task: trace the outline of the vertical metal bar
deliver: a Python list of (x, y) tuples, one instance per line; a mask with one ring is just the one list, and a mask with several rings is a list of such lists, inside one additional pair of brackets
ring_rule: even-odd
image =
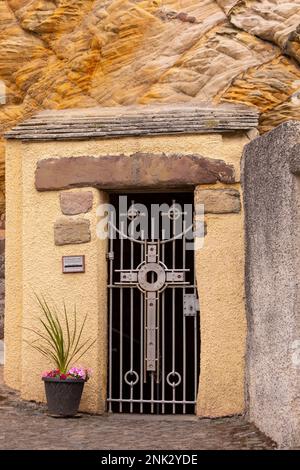
[(156, 342), (157, 336), (156, 326), (157, 308), (157, 298), (155, 292), (147, 292), (146, 297), (146, 313), (147, 321), (146, 319), (147, 342), (147, 351), (146, 355), (147, 359), (147, 371), (151, 371), (156, 372), (156, 358), (157, 346)]
[[(198, 312), (194, 317), (194, 400), (196, 401), (197, 397), (198, 383), (198, 378), (197, 374), (198, 370), (198, 339), (197, 322), (197, 318)], [(194, 286), (198, 285), (196, 283), (195, 257), (195, 250), (194, 253)], [(195, 287), (195, 294), (197, 294), (197, 288)]]
[[(183, 313), (183, 401), (186, 401), (186, 317)], [(184, 217), (183, 220), (183, 240), (182, 238), (183, 251), (182, 256), (183, 254), (183, 269), (187, 268), (186, 267), (186, 237), (185, 233), (186, 227)], [(183, 299), (186, 292), (186, 288), (183, 288), (182, 299), (182, 307), (183, 305)], [(187, 405), (183, 404), (183, 414), (187, 413), (186, 412), (186, 406)]]
[[(154, 388), (155, 380), (154, 372), (151, 372), (151, 400), (155, 400), (155, 392)], [(152, 243), (154, 241), (155, 225), (155, 219), (151, 217), (151, 223), (150, 221), (151, 229), (151, 239)], [(157, 302), (156, 294), (153, 295), (155, 295), (155, 299), (151, 300), (155, 303), (155, 316), (154, 323), (157, 327), (157, 312), (158, 300)], [(149, 311), (147, 314), (147, 328), (149, 328)], [(154, 403), (151, 403), (151, 412), (153, 415), (154, 411)], [(153, 284), (154, 280), (154, 273), (152, 273), (151, 276), (151, 281)], [(157, 343), (155, 339), (154, 340), (156, 344), (155, 348), (157, 354)], [(151, 329), (153, 326), (153, 320), (152, 318), (151, 325)], [(157, 331), (154, 332), (156, 338)], [(149, 330), (147, 330), (147, 334), (149, 335)], [(147, 353), (147, 359), (148, 357), (148, 351)], [(155, 367), (157, 367), (157, 364), (155, 364)], [(148, 309), (148, 304), (147, 306), (147, 311)], [(153, 338), (152, 341), (153, 343)], [(156, 354), (155, 355), (157, 358)]]
[[(157, 329), (157, 338), (156, 342), (157, 346), (156, 351), (156, 398), (158, 401), (160, 398), (159, 386), (160, 382), (160, 306), (159, 295), (158, 295), (156, 300), (157, 310), (157, 317), (156, 321)], [(161, 413), (160, 412), (160, 406), (158, 403), (156, 409), (157, 414)]]
[[(149, 373), (151, 374), (151, 400), (154, 400), (154, 372)], [(154, 411), (154, 403), (151, 403), (151, 412), (153, 415)]]
[[(175, 287), (172, 287), (172, 372), (175, 372), (175, 340), (176, 336), (175, 323)], [(172, 242), (172, 268), (175, 269), (175, 256), (176, 252), (175, 231), (175, 216), (173, 217), (172, 230), (173, 239)], [(173, 387), (173, 400), (174, 402), (176, 398), (176, 394), (175, 387)], [(173, 414), (177, 413), (176, 412), (176, 406), (177, 405), (173, 404), (172, 411)], [(173, 199), (174, 210), (175, 212), (175, 205), (176, 201), (174, 200)]]
[(144, 379), (143, 381), (144, 373), (144, 307), (144, 297), (141, 291), (140, 296), (141, 308), (140, 312), (141, 316), (141, 344), (140, 342), (141, 348), (140, 354), (141, 358), (140, 371), (140, 398), (141, 402), (140, 409), (140, 413), (143, 413), (143, 405), (142, 400), (143, 402), (144, 386)]
[[(120, 287), (120, 321), (119, 354), (120, 368), (119, 375), (120, 398), (122, 401), (123, 398), (123, 287)], [(123, 233), (124, 231), (124, 224), (121, 222), (119, 238), (120, 236), (120, 269), (123, 269), (124, 243)], [(122, 402), (120, 401), (119, 408), (119, 412), (123, 412)]]
[[(162, 332), (162, 382), (162, 401), (165, 401), (165, 291), (163, 291), (161, 295), (161, 310)], [(162, 252), (161, 257), (163, 264), (165, 261), (165, 244), (163, 244), (162, 247)], [(164, 415), (165, 411), (165, 406), (163, 402), (162, 407), (162, 412)]]
[[(133, 371), (133, 320), (134, 322), (133, 315), (133, 287), (131, 287), (130, 290), (130, 370)], [(131, 239), (130, 244), (130, 269), (132, 270), (134, 266), (134, 249), (133, 242)], [(133, 386), (131, 386), (130, 389), (130, 413), (133, 413)], [(131, 205), (133, 206), (135, 201), (131, 201)]]
[[(156, 306), (157, 304), (157, 316), (156, 320), (157, 334), (156, 342), (157, 346), (156, 351), (156, 360), (157, 358), (156, 367), (156, 383), (159, 384), (160, 366), (160, 359), (159, 361), (160, 355), (160, 310), (159, 293), (157, 293)], [(157, 245), (157, 249), (159, 246), (160, 245)]]
[[(112, 398), (112, 313), (113, 309), (112, 307), (113, 297), (112, 293), (113, 271), (113, 260), (111, 255), (109, 261), (109, 282), (110, 286), (109, 295), (109, 398)], [(112, 224), (112, 214), (110, 214), (109, 219), (109, 253), (111, 254), (113, 251), (113, 240), (111, 222)], [(109, 412), (112, 412), (112, 404), (113, 403), (109, 402)]]
[[(147, 348), (147, 332), (146, 328), (147, 326), (147, 313), (146, 296), (147, 295), (143, 294), (144, 300), (143, 304), (144, 312), (144, 376), (143, 378), (145, 385), (147, 381), (147, 366), (146, 362), (147, 352), (146, 354)], [(146, 261), (147, 245), (147, 240), (145, 240), (144, 245), (144, 255)]]
[[(140, 294), (140, 323), (141, 321), (140, 330), (140, 398), (141, 402), (140, 405), (140, 413), (143, 413), (143, 388), (144, 382), (143, 378), (144, 374), (144, 327), (145, 329), (144, 320), (144, 296), (142, 292)], [(141, 248), (141, 263), (143, 260), (144, 246), (142, 243)]]
[(195, 315), (194, 318), (194, 360), (195, 364), (194, 369), (194, 375), (195, 379), (194, 386), (194, 399), (196, 402), (197, 396), (198, 382), (197, 371), (198, 359), (198, 355), (197, 351), (198, 351), (197, 339), (198, 335), (197, 328), (197, 315)]

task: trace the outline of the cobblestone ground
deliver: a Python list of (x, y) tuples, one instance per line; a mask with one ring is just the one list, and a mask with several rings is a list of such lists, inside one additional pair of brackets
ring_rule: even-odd
[(125, 415), (95, 416), (84, 414), (77, 418), (69, 419), (57, 419), (47, 416), (45, 407), (31, 402), (25, 402), (21, 400), (16, 392), (5, 387), (2, 380), (3, 372), (0, 366), (0, 449), (11, 449), (58, 450), (63, 449), (138, 450), (176, 450), (229, 449), (271, 449), (275, 447), (274, 443), (241, 417), (226, 418), (212, 420), (193, 417), (166, 417)]

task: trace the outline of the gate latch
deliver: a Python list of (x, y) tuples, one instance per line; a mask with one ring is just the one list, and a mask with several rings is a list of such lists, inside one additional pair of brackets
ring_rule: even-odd
[(195, 316), (197, 315), (197, 311), (199, 311), (199, 301), (196, 295), (197, 294), (184, 294), (183, 299), (183, 308), (184, 316)]

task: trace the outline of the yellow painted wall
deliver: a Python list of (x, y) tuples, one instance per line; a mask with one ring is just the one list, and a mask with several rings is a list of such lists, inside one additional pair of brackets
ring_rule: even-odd
[[(96, 207), (107, 198), (105, 194), (91, 187), (94, 195), (93, 210), (82, 217), (90, 219), (92, 238), (91, 243), (77, 245), (55, 246), (53, 227), (55, 220), (62, 217), (59, 201), (59, 192), (38, 193), (34, 187), (34, 173), (38, 156), (33, 152), (26, 153), (17, 142), (7, 148), (8, 178), (7, 192), (8, 200), (8, 212), (6, 266), (6, 285), (7, 293), (5, 319), (5, 335), (6, 353), (5, 380), (8, 385), (21, 390), (22, 397), (29, 400), (44, 401), (44, 387), (40, 377), (42, 371), (54, 367), (26, 343), (37, 338), (27, 328), (38, 326), (37, 318), (41, 314), (33, 293), (46, 295), (50, 299), (54, 299), (59, 307), (64, 300), (71, 309), (76, 302), (79, 323), (88, 312), (84, 338), (90, 336), (97, 338), (97, 343), (80, 362), (94, 370), (93, 378), (86, 384), (82, 402), (82, 410), (94, 412), (103, 412), (106, 398), (106, 359), (107, 349), (105, 332), (106, 327), (106, 242), (96, 238), (96, 228), (97, 222)], [(86, 258), (86, 274), (62, 274), (61, 256), (83, 254)], [(20, 162), (24, 162), (22, 178), (20, 176)], [(21, 201), (20, 192), (24, 195)]]
[[(243, 212), (236, 214), (206, 214), (205, 219), (207, 230), (204, 240), (203, 247), (196, 251), (196, 267), (198, 291), (200, 303), (201, 339), (201, 365), (200, 382), (197, 405), (197, 414), (206, 417), (215, 417), (242, 413), (244, 409), (244, 374), (246, 327), (246, 321), (244, 303), (244, 249)], [(195, 202), (197, 203), (200, 191), (205, 187), (197, 187), (195, 194)], [(240, 184), (227, 186), (240, 190)], [(206, 185), (205, 189), (215, 189), (215, 187)]]
[(5, 243), (6, 256), (5, 263), (5, 319), (6, 317), (4, 335), (6, 339), (5, 344), (5, 360), (8, 365), (4, 370), (4, 377), (7, 384), (13, 388), (20, 389), (21, 385), (21, 351), (22, 347), (21, 343), (22, 327), (23, 280), (22, 271), (22, 224), (23, 220), (22, 201), (22, 173), (21, 142), (14, 142), (11, 153), (8, 145), (6, 155), (6, 170), (5, 174), (6, 180), (6, 221), (7, 235)]
[[(199, 154), (206, 157), (222, 159), (234, 165), (238, 181), (242, 148), (249, 140), (245, 134), (225, 135), (203, 135), (169, 136), (74, 142), (21, 143), (13, 141), (7, 142), (7, 225), (6, 282), (7, 294), (5, 324), (6, 359), (5, 378), (8, 385), (21, 390), (23, 399), (44, 400), (43, 384), (40, 379), (40, 371), (50, 367), (24, 340), (31, 340), (31, 332), (19, 326), (31, 327), (35, 325), (39, 310), (33, 298), (33, 291), (46, 293), (58, 301), (64, 299), (69, 306), (76, 302), (80, 315), (89, 314), (88, 330), (98, 337), (97, 346), (80, 362), (94, 369), (93, 379), (86, 384), (81, 410), (96, 412), (104, 411), (107, 367), (106, 356), (106, 243), (97, 239), (96, 234), (97, 219), (95, 209), (96, 205), (105, 198), (105, 194), (94, 189), (94, 210), (84, 216), (91, 221), (92, 239), (90, 243), (68, 246), (54, 246), (53, 225), (56, 219), (62, 216), (59, 204), (59, 192), (36, 192), (34, 185), (34, 175), (37, 161), (44, 158), (130, 154), (137, 152)], [(243, 237), (242, 214), (225, 214), (219, 216), (207, 215), (208, 229), (204, 247), (197, 255), (197, 274), (200, 298), (202, 347), (201, 352), (201, 379), (197, 411), (200, 416), (221, 416), (243, 411), (244, 355), (246, 329), (243, 298)], [(61, 256), (85, 253), (87, 265), (85, 274), (63, 275), (61, 271)], [(215, 184), (213, 188), (225, 186)]]

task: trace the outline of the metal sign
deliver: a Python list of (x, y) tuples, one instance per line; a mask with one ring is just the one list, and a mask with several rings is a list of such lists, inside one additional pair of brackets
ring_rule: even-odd
[(62, 269), (63, 273), (81, 273), (85, 272), (85, 257), (84, 255), (80, 255), (78, 256), (63, 256), (62, 259)]

